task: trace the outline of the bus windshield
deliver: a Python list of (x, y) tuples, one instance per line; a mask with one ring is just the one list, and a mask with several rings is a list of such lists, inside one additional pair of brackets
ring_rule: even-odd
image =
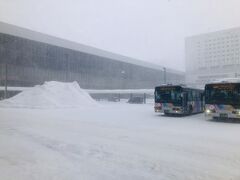
[(176, 105), (180, 105), (182, 104), (181, 91), (182, 93), (181, 87), (156, 87), (155, 92), (155, 102), (166, 103), (172, 103)]
[(206, 88), (206, 103), (211, 104), (216, 104), (235, 105), (240, 105), (240, 84), (231, 84), (227, 83), (229, 84), (221, 84), (207, 85)]

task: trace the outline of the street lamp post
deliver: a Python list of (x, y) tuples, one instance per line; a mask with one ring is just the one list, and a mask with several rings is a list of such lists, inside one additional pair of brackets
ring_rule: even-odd
[(166, 67), (163, 67), (164, 79), (164, 84), (167, 84), (166, 69)]
[(125, 88), (124, 83), (126, 82), (124, 82), (126, 78), (126, 74), (124, 70), (121, 71), (122, 83), (122, 87), (120, 88), (124, 89)]
[[(121, 70), (121, 89), (125, 89), (125, 82), (124, 82), (126, 78), (126, 74), (125, 70)], [(121, 99), (121, 95), (119, 92), (119, 102)]]
[(6, 61), (5, 63), (5, 85), (4, 98), (6, 99), (7, 98), (8, 84), (8, 66)]

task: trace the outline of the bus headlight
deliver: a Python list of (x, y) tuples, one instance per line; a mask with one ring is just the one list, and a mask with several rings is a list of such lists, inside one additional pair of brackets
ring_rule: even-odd
[(215, 113), (216, 113), (216, 110), (215, 109), (211, 110), (212, 109), (206, 109), (205, 112), (206, 114)]
[(208, 115), (209, 113), (210, 115), (211, 111), (210, 109), (206, 109), (205, 111)]
[(205, 111), (206, 114), (215, 113), (216, 113), (216, 109), (214, 105), (211, 105), (207, 107)]
[(235, 114), (240, 115), (240, 110), (233, 110), (232, 113)]

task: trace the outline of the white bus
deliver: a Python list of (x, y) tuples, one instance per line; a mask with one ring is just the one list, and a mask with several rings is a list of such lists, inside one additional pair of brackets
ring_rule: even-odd
[(172, 114), (179, 115), (188, 115), (203, 112), (204, 106), (203, 90), (199, 89), (190, 88), (182, 85), (165, 85), (161, 86), (155, 87), (155, 107), (154, 105), (155, 112), (158, 112), (163, 113), (167, 115), (174, 115)]
[(240, 119), (240, 80), (235, 80), (233, 81), (225, 81), (207, 84), (206, 83), (205, 90), (205, 112), (206, 116), (208, 116), (214, 119), (223, 118), (235, 118)]

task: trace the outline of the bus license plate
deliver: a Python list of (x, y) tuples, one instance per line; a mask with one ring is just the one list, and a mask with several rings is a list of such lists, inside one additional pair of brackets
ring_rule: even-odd
[(228, 118), (228, 114), (224, 113), (221, 113), (220, 116), (222, 118)]

